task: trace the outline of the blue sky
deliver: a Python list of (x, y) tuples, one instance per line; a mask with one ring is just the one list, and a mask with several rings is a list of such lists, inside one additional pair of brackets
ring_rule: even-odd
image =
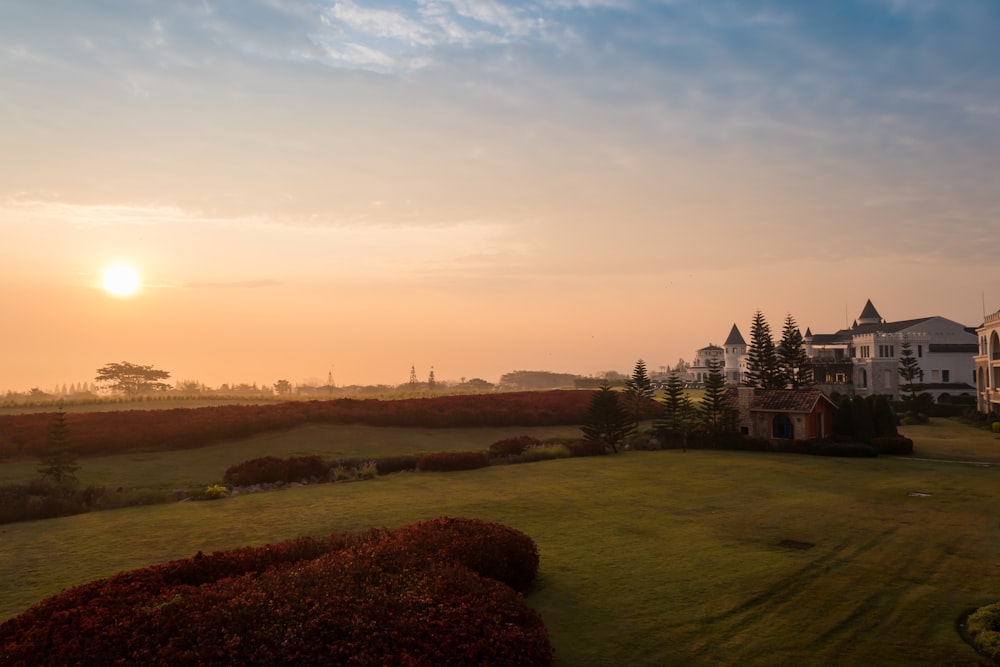
[[(940, 314), (971, 326), (1000, 303), (995, 263), (1000, 163), (1000, 5), (992, 1), (742, 2), (294, 2), (108, 2), (5, 2), (0, 12), (0, 263), (11, 316), (24, 324), (10, 342), (28, 352), (0, 361), (0, 389), (86, 379), (94, 368), (125, 356), (207, 382), (321, 378), (334, 363), (346, 382), (405, 382), (410, 364), (436, 367), (438, 378), (487, 377), (520, 367), (579, 372), (629, 369), (638, 356), (655, 368), (724, 338), (733, 322), (745, 330), (758, 307), (777, 326), (788, 312), (815, 331), (832, 331), (857, 315), (869, 297), (889, 320)], [(93, 289), (103, 265), (129, 261), (143, 274), (144, 294), (122, 304)], [(279, 330), (299, 332), (295, 350), (246, 362), (246, 351), (266, 346)], [(85, 323), (72, 350), (55, 352), (60, 310)], [(200, 338), (170, 328), (178, 318), (203, 324)]]

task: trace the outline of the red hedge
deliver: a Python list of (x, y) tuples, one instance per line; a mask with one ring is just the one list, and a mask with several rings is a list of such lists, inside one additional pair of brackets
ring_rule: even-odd
[(537, 550), (528, 536), (507, 527), (471, 519), (439, 519), (388, 531), (375, 531), (353, 538), (335, 535), (323, 540), (302, 538), (271, 547), (220, 552), (142, 569), (65, 591), (0, 626), (0, 664), (13, 666), (86, 664), (203, 665), (241, 664), (552, 665), (552, 649), (542, 620), (504, 580), (525, 587), (537, 570)]
[(493, 443), (489, 446), (489, 451), (492, 456), (503, 457), (517, 456), (521, 454), (526, 450), (530, 448), (539, 446), (541, 444), (540, 440), (531, 436), (518, 436), (500, 440)]

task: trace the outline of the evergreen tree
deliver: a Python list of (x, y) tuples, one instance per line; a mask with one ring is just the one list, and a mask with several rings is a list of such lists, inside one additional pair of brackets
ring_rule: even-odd
[(856, 441), (869, 444), (875, 435), (875, 426), (872, 411), (872, 405), (861, 396), (855, 395), (851, 400), (851, 421), (853, 428), (853, 434)]
[(639, 358), (636, 363), (632, 374), (625, 384), (625, 398), (632, 411), (635, 423), (639, 421), (645, 404), (653, 398), (655, 392), (643, 359)]
[(845, 394), (836, 398), (837, 410), (835, 414), (832, 432), (836, 439), (841, 442), (846, 442), (852, 439), (854, 434), (854, 428), (852, 420), (852, 404), (851, 397)]
[(627, 437), (636, 430), (636, 425), (628, 412), (619, 402), (617, 392), (613, 391), (606, 381), (592, 396), (591, 403), (586, 414), (584, 423), (581, 429), (586, 440), (600, 441), (610, 446), (614, 452), (618, 452), (619, 445), (623, 443)]
[(701, 402), (701, 409), (703, 421), (707, 429), (711, 433), (716, 434), (731, 428), (733, 424), (732, 410), (727, 406), (725, 400), (727, 392), (722, 362), (708, 361), (709, 371), (704, 381), (705, 390)]
[(694, 406), (684, 389), (682, 380), (676, 371), (672, 371), (668, 377), (665, 387), (665, 396), (661, 417), (654, 422), (654, 429), (664, 438), (675, 438), (679, 436), (683, 450), (686, 451), (687, 436), (693, 422)]
[(872, 397), (872, 409), (875, 435), (883, 437), (894, 436), (898, 436), (897, 423), (897, 418), (890, 402), (884, 395), (879, 394)]
[(777, 349), (780, 373), (784, 386), (794, 389), (814, 385), (811, 363), (805, 350), (803, 338), (798, 326), (791, 314), (787, 314), (784, 324), (781, 342)]
[(433, 367), (431, 367), (428, 378), (428, 390), (434, 390), (436, 386), (435, 376)]
[(762, 313), (757, 310), (752, 321), (750, 335), (751, 339), (748, 351), (747, 364), (747, 384), (752, 387), (768, 389), (783, 388), (784, 384), (780, 373), (777, 355), (769, 326)]
[(412, 388), (419, 384), (419, 383), (415, 369), (415, 365), (411, 365), (409, 377), (409, 384)]
[(76, 483), (75, 473), (80, 467), (77, 463), (77, 457), (71, 447), (70, 436), (65, 413), (60, 405), (50, 425), (44, 454), (40, 459), (40, 463), (37, 469), (44, 477), (49, 478), (61, 485), (72, 485)]
[(898, 373), (902, 383), (902, 389), (904, 393), (904, 401), (907, 405), (907, 410), (914, 414), (917, 410), (918, 391), (922, 373), (918, 361), (913, 353), (911, 345), (908, 339), (904, 339), (901, 344), (898, 365)]

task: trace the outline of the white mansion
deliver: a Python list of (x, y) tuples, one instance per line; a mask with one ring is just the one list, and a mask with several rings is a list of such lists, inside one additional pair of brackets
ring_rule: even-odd
[(985, 317), (984, 322), (976, 331), (979, 341), (977, 354), (974, 358), (977, 394), (977, 407), (980, 413), (993, 413), (1000, 414), (1000, 310)]
[[(921, 388), (933, 395), (975, 393), (978, 366), (980, 393), (989, 388), (992, 402), (1000, 403), (1000, 311), (980, 329), (976, 330), (940, 316), (935, 316), (892, 322), (883, 319), (869, 299), (861, 314), (851, 327), (829, 334), (814, 334), (807, 328), (804, 338), (804, 347), (811, 361), (817, 386), (828, 391), (865, 395), (880, 394), (900, 398), (898, 367), (902, 343), (908, 341), (922, 373)], [(711, 345), (696, 352), (695, 362), (689, 370), (688, 379), (695, 382), (702, 381), (696, 375), (707, 373), (707, 360), (723, 360), (727, 382), (736, 385), (746, 376), (748, 346), (735, 323), (722, 347)], [(980, 337), (988, 343), (977, 342), (977, 331), (981, 332)], [(985, 331), (991, 325), (991, 334)]]

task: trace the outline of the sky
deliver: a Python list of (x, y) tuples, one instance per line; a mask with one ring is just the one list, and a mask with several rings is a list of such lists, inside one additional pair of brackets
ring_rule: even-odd
[[(746, 335), (758, 309), (778, 333), (787, 314), (816, 333), (833, 333), (858, 316), (868, 298), (889, 321), (939, 315), (972, 327), (1000, 307), (1000, 186), (1000, 5), (992, 0), (661, 1), (595, 0), (361, 2), (320, 0), (146, 0), (11, 0), (0, 4), (0, 392), (93, 381), (99, 366), (121, 361), (153, 366), (212, 387), (225, 383), (399, 384), (433, 370), (439, 382), (478, 377), (494, 382), (513, 369), (576, 373), (629, 372), (639, 357), (654, 371), (724, 339), (735, 322)], [(141, 280), (136, 294), (119, 298), (102, 288), (102, 273), (116, 262), (132, 266)]]

